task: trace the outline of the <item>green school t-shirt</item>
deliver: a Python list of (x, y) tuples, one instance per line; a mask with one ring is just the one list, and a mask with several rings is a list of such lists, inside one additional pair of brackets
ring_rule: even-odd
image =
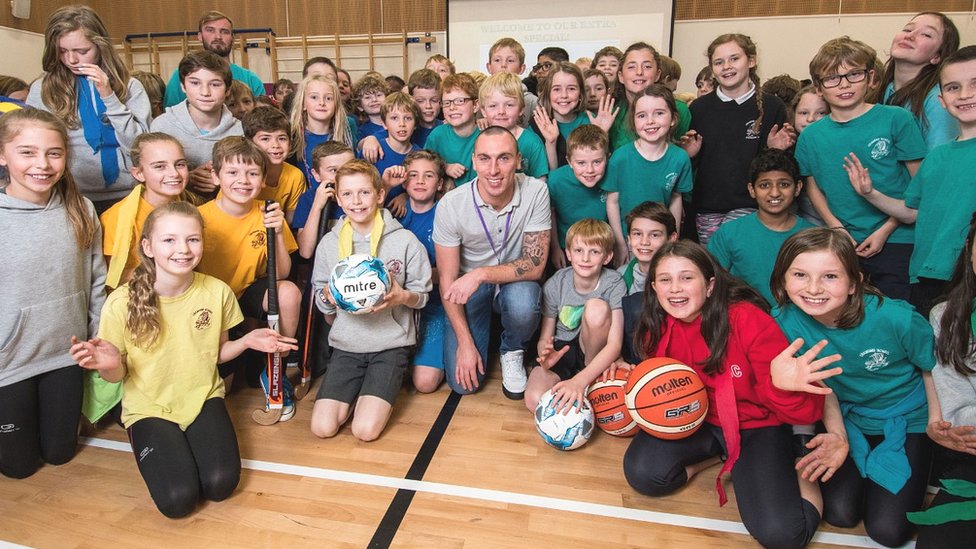
[(458, 185), (471, 179), (474, 175), (472, 167), (472, 158), (475, 142), (481, 131), (477, 127), (469, 137), (459, 137), (450, 125), (444, 124), (435, 128), (428, 137), (426, 144), (426, 149), (435, 152), (441, 156), (446, 164), (460, 164), (464, 166), (466, 171), (461, 177), (456, 180)]
[[(632, 141), (631, 145), (615, 151), (609, 161), (602, 187), (607, 193), (618, 192), (621, 221), (635, 207), (645, 201), (653, 201), (669, 206), (673, 192), (682, 193), (691, 192), (693, 183), (691, 165), (687, 152), (675, 145), (668, 145), (664, 155), (656, 161), (650, 161), (644, 158), (637, 149), (636, 144)], [(623, 234), (627, 234), (627, 227), (623, 227)]]
[[(636, 134), (631, 131), (627, 122), (627, 118), (629, 115), (629, 108), (626, 102), (620, 102), (615, 105), (620, 109), (608, 133), (609, 135), (612, 150), (614, 151), (636, 140)], [(691, 123), (691, 113), (687, 104), (680, 100), (676, 100), (676, 106), (679, 117), (678, 123), (673, 130), (671, 134), (672, 139), (676, 141), (690, 129)]]
[(556, 122), (561, 136), (568, 141), (570, 133), (578, 127), (589, 124), (589, 119), (585, 110), (579, 112), (574, 120), (567, 122)]
[[(830, 210), (843, 224), (846, 230), (860, 243), (882, 225), (889, 217), (855, 192), (844, 168), (844, 157), (853, 152), (869, 172), (874, 185), (881, 192), (893, 198), (902, 199), (911, 177), (903, 162), (925, 158), (927, 151), (919, 126), (910, 112), (899, 107), (874, 104), (867, 112), (852, 120), (840, 123), (826, 117), (806, 128), (799, 138), (796, 149), (796, 158), (803, 176), (813, 176), (817, 185), (826, 197)], [(913, 243), (914, 226), (900, 225), (887, 240), (892, 243)]]
[[(827, 339), (829, 343), (821, 353), (821, 358), (838, 352), (843, 359), (835, 365), (843, 368), (843, 373), (825, 380), (826, 385), (832, 389), (842, 405), (847, 402), (864, 405), (876, 409), (883, 409), (893, 406), (915, 390), (922, 381), (922, 371), (931, 371), (935, 365), (933, 332), (927, 321), (904, 301), (886, 298), (880, 306), (877, 296), (866, 296), (865, 301), (865, 320), (851, 329), (828, 328), (804, 313), (792, 303), (773, 310), (773, 316), (790, 341), (801, 336), (804, 340), (803, 353), (822, 339)], [(907, 415), (908, 433), (924, 433), (928, 422), (928, 411), (925, 405)], [(866, 434), (883, 434), (884, 420), (852, 415), (850, 419)]]
[(520, 171), (532, 177), (539, 178), (546, 177), (549, 171), (548, 160), (546, 154), (545, 145), (541, 138), (531, 130), (523, 129), (517, 140), (517, 144), (519, 152), (522, 157)]
[(559, 168), (550, 173), (547, 181), (552, 208), (555, 210), (558, 236), (560, 248), (565, 249), (566, 245), (565, 238), (569, 227), (576, 222), (588, 218), (604, 221), (608, 221), (606, 206), (606, 192), (601, 189), (599, 183), (592, 188), (588, 188), (577, 179), (570, 166), (566, 165)]
[(915, 247), (910, 261), (909, 272), (911, 282), (917, 282), (919, 277), (946, 280), (950, 279), (957, 259), (963, 247), (971, 217), (976, 208), (976, 138), (963, 141), (951, 142), (937, 147), (930, 152), (907, 188), (904, 197), (906, 206), (919, 210), (915, 226)]
[(714, 234), (708, 242), (708, 249), (723, 267), (758, 291), (770, 304), (774, 303), (769, 283), (778, 251), (787, 238), (796, 233), (814, 225), (795, 215), (796, 222), (792, 228), (783, 232), (771, 230), (761, 222), (756, 212), (747, 216), (724, 223)]

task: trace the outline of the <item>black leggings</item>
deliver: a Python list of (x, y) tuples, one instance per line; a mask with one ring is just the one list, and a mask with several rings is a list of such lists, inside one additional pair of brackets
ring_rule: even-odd
[[(874, 541), (889, 547), (899, 546), (908, 541), (914, 530), (905, 513), (920, 510), (923, 504), (931, 460), (931, 445), (925, 433), (908, 433), (906, 441), (905, 450), (913, 473), (905, 485), (897, 494), (893, 494), (872, 481), (862, 477), (850, 456), (833, 477), (821, 486), (824, 502), (824, 520), (835, 526), (848, 528), (855, 526), (863, 519), (865, 530)], [(867, 439), (872, 448), (884, 439), (879, 435), (868, 435)]]
[[(946, 524), (920, 527), (916, 545), (917, 549), (969, 549), (973, 546), (976, 539), (976, 519), (947, 522)], [(958, 479), (976, 483), (976, 456), (961, 453), (942, 448), (944, 456), (944, 467), (940, 479)], [(935, 507), (943, 504), (967, 501), (963, 498), (949, 494), (941, 488), (929, 507)]]
[[(814, 535), (820, 522), (820, 516), (813, 504), (801, 498), (793, 457), (791, 428), (783, 426), (741, 430), (740, 455), (732, 470), (732, 479), (740, 517), (747, 530), (763, 547), (782, 548), (803, 548)], [(639, 431), (624, 455), (624, 473), (629, 484), (640, 493), (651, 496), (662, 496), (672, 493), (687, 483), (685, 467), (725, 453), (724, 440), (720, 428), (706, 424), (690, 437), (679, 440), (661, 440)]]
[(82, 368), (73, 365), (45, 373), (0, 388), (0, 473), (8, 477), (20, 479), (28, 477), (35, 473), (43, 462), (55, 465), (63, 464), (72, 459), (76, 452), (78, 441), (78, 425), (81, 413), (82, 391)]
[(138, 467), (153, 500), (160, 512), (170, 518), (184, 517), (193, 511), (201, 495), (208, 500), (220, 501), (230, 496), (240, 482), (241, 460), (236, 435), (222, 398), (212, 398), (206, 401), (198, 417), (183, 432), (176, 423), (157, 418), (140, 419), (129, 427), (128, 433)]
[[(813, 504), (800, 497), (800, 488), (793, 465), (792, 433), (788, 425), (740, 430), (742, 440), (738, 459), (732, 469), (732, 481), (742, 523), (753, 537), (765, 547), (802, 547), (809, 543), (820, 523), (820, 516)], [(641, 431), (637, 433), (624, 456), (624, 475), (635, 490), (649, 496), (666, 496), (689, 482), (684, 466), (702, 462), (712, 457), (725, 455), (725, 444), (721, 428), (706, 423), (690, 437), (679, 440), (661, 440)]]

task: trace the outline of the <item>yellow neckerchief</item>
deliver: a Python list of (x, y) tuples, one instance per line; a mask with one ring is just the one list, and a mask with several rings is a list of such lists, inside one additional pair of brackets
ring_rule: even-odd
[[(354, 230), (348, 218), (345, 218), (339, 230), (338, 237), (338, 259), (344, 259), (353, 253), (353, 234)], [(381, 208), (378, 208), (376, 212), (370, 235), (370, 255), (377, 258), (379, 242), (384, 230), (384, 222)]]
[(117, 288), (120, 282), (128, 258), (138, 211), (144, 186), (140, 184), (135, 186), (129, 194), (121, 201), (115, 229), (114, 247), (111, 251), (111, 255), (106, 282), (106, 287)]

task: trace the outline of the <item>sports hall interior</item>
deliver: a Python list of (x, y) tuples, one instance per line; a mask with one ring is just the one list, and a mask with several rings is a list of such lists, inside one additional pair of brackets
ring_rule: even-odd
[[(629, 440), (598, 432), (582, 449), (558, 453), (541, 440), (523, 403), (503, 397), (495, 352), (493, 374), (480, 392), (460, 398), (445, 386), (434, 394), (422, 395), (407, 386), (400, 392), (388, 427), (378, 440), (364, 444), (345, 430), (333, 439), (319, 440), (308, 429), (313, 396), (300, 402), (293, 420), (266, 427), (251, 421), (251, 413), (265, 403), (261, 389), (238, 389), (226, 400), (238, 434), (243, 463), (242, 481), (234, 495), (224, 502), (203, 504), (196, 513), (178, 521), (165, 518), (156, 509), (139, 474), (124, 431), (116, 425), (101, 427), (84, 437), (76, 457), (65, 466), (46, 466), (27, 480), (0, 479), (0, 548), (11, 547), (484, 547), (754, 547), (740, 520), (729, 481), (729, 503), (720, 508), (715, 490), (716, 466), (697, 476), (686, 488), (664, 499), (641, 496), (627, 485), (620, 465)], [(154, 0), (149, 2), (32, 0), (29, 19), (14, 19), (6, 1), (0, 7), (0, 72), (30, 81), (39, 75), (45, 20), (57, 7), (71, 3), (89, 4), (99, 12), (133, 69), (156, 71), (166, 81), (184, 52), (198, 47), (195, 22), (204, 11), (215, 9), (230, 15), (236, 29), (254, 30), (238, 36), (232, 61), (253, 69), (268, 84), (285, 77), (297, 81), (305, 58), (326, 54), (357, 78), (370, 69), (405, 77), (435, 52), (458, 58), (460, 37), (451, 37), (451, 10), (498, 20), (591, 20), (607, 14), (642, 16), (642, 2), (450, 0)], [(749, 34), (758, 43), (760, 75), (765, 78), (784, 73), (807, 79), (807, 62), (823, 41), (845, 34), (872, 44), (883, 58), (893, 33), (916, 11), (937, 10), (952, 14), (966, 44), (976, 43), (976, 4), (968, 0), (674, 0), (670, 44), (651, 43), (680, 62), (684, 72), (677, 91), (694, 91), (694, 76), (706, 63), (705, 50), (709, 40), (727, 31)], [(861, 528), (842, 530), (824, 524), (810, 547), (876, 547)], [(458, 66), (459, 70), (484, 70), (484, 58), (475, 66)], [(606, 44), (619, 43), (611, 28), (606, 31)]]

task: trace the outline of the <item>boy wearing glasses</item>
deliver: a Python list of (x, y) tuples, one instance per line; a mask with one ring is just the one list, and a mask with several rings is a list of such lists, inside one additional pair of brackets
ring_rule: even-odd
[(888, 196), (901, 199), (927, 150), (923, 136), (911, 113), (904, 108), (867, 103), (866, 99), (874, 73), (875, 50), (862, 42), (843, 37), (826, 42), (810, 62), (810, 74), (820, 94), (832, 110), (829, 115), (807, 127), (798, 140), (796, 156), (811, 201), (828, 226), (844, 231), (855, 243), (862, 267), (874, 285), (889, 297), (907, 300), (910, 294), (908, 271), (914, 240), (914, 226), (901, 224), (896, 218), (887, 215), (857, 193), (850, 183), (850, 178), (857, 170), (866, 169), (879, 190)]
[(471, 177), (472, 157), (475, 142), (480, 132), (477, 127), (475, 115), (478, 108), (478, 85), (469, 75), (462, 73), (450, 75), (442, 81), (441, 103), (445, 123), (433, 129), (427, 139), (426, 149), (437, 153), (445, 162), (445, 172), (447, 176), (459, 183), (465, 182)]

